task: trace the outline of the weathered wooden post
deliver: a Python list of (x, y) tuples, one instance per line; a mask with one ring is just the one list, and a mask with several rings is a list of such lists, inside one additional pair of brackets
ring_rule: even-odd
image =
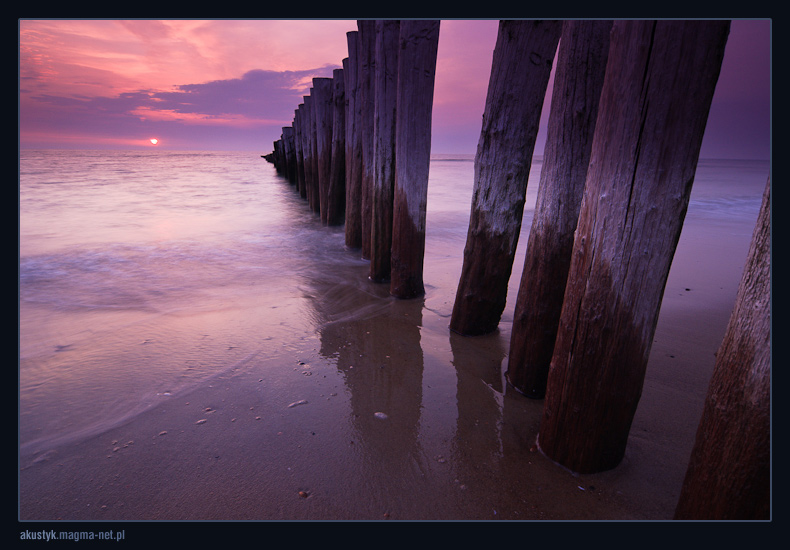
[(361, 248), (361, 184), (362, 154), (359, 130), (359, 120), (361, 116), (358, 98), (358, 68), (359, 62), (358, 31), (348, 31), (347, 35), (348, 53), (348, 70), (344, 71), (346, 107), (346, 191), (345, 224), (345, 245), (350, 248)]
[(430, 162), (432, 110), (440, 24), (438, 20), (402, 20), (400, 27), (400, 43), (396, 113), (396, 143), (395, 156), (396, 162), (393, 207), (393, 225), (390, 293), (397, 298), (415, 298), (424, 294), (423, 274), (428, 181)]
[(304, 113), (303, 116), (303, 150), (304, 158), (305, 186), (301, 193), (302, 198), (306, 199), (309, 205), (312, 199), (311, 199), (313, 184), (315, 177), (314, 171), (313, 146), (313, 122), (312, 107), (313, 99), (311, 95), (303, 96)]
[(303, 104), (299, 104), (295, 111), (294, 122), (294, 140), (296, 156), (297, 172), (297, 183), (296, 187), (301, 196), (303, 192), (305, 183), (304, 162), (303, 139), (302, 133), (303, 119)]
[(327, 191), (326, 212), (326, 223), (331, 226), (340, 225), (344, 222), (345, 206), (345, 181), (346, 177), (345, 156), (345, 85), (344, 74), (347, 63), (347, 58), (342, 61), (344, 69), (333, 69), (332, 110), (332, 131), (330, 179)]
[(371, 242), (373, 166), (373, 132), (374, 98), (373, 79), (375, 72), (375, 20), (358, 20), (359, 55), (358, 76), (358, 100), (360, 104), (360, 121), (358, 132), (362, 148), (361, 199), (361, 257), (370, 260)]
[(296, 184), (296, 163), (294, 145), (294, 137), (293, 126), (283, 127), (283, 149), (285, 160), (285, 166), (286, 176), (290, 184)]
[(553, 92), (535, 212), (529, 234), (525, 261), (515, 308), (506, 378), (520, 392), (532, 398), (543, 398), (560, 316), (576, 226), (585, 183), (600, 95), (607, 62), (612, 21), (594, 20), (564, 21), (557, 58)]
[(391, 275), (391, 260), (393, 197), (395, 173), (395, 137), (398, 76), (398, 58), (400, 21), (396, 20), (376, 20), (374, 93), (373, 166), (371, 220), (370, 279), (375, 282), (389, 282)]
[(272, 158), (275, 169), (278, 174), (280, 173), (280, 169), (279, 162), (280, 162), (279, 155), (280, 140), (278, 139), (273, 142), (272, 154)]
[(322, 223), (327, 223), (327, 204), (331, 175), (333, 103), (333, 78), (317, 77), (312, 79), (313, 84), (314, 106), (316, 125), (316, 151), (318, 162), (318, 209)]
[(770, 428), (771, 424), (771, 319), (771, 192), (769, 178), (736, 299), (723, 342), (716, 355), (716, 361), (699, 427), (674, 519), (701, 520), (770, 520), (771, 470)]
[(283, 127), (279, 143), (281, 159), (282, 167), (282, 173), (283, 177), (287, 179), (289, 170), (288, 163), (287, 138), (285, 127)]
[(311, 177), (311, 167), (312, 163), (310, 155), (311, 151), (309, 139), (310, 121), (310, 116), (308, 103), (304, 95), (300, 111), (300, 130), (302, 146), (302, 155), (303, 163), (302, 167), (304, 175), (304, 182), (300, 190), (300, 197), (306, 200), (308, 183)]
[(283, 146), (282, 133), (280, 138), (274, 142), (274, 146), (273, 150), (274, 154), (276, 171), (282, 176), (285, 172), (284, 155), (283, 150)]
[(319, 108), (318, 106), (319, 100), (318, 93), (313, 85), (310, 92), (312, 98), (311, 117), (311, 124), (312, 170), (313, 178), (308, 189), (308, 202), (311, 210), (320, 215), (320, 162), (318, 150), (318, 125), (317, 116)]
[(278, 160), (279, 162), (278, 156), (279, 140), (275, 140), (272, 144), (272, 151), (269, 158), (270, 158), (273, 165), (277, 173), (279, 173)]
[(551, 363), (538, 445), (549, 458), (580, 474), (613, 469), (623, 458), (632, 420), (638, 404), (666, 280), (686, 212), (710, 104), (717, 81), (729, 29), (729, 21), (628, 21), (614, 22), (609, 57), (599, 108), (588, 174), (578, 222), (557, 339)]
[(280, 171), (278, 165), (279, 160), (278, 157), (279, 139), (272, 142), (272, 146), (271, 161), (277, 173)]
[(500, 21), (486, 101), (480, 138), (476, 152), (473, 199), (463, 265), (450, 323), (450, 329), (462, 335), (478, 335), (495, 331), (506, 303), (507, 288), (520, 231), (529, 172), (543, 103), (554, 57), (562, 29), (562, 21), (519, 20), (515, 21)]

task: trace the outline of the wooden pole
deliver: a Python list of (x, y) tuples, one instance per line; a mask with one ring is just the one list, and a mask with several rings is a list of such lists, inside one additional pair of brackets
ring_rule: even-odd
[(400, 21), (396, 20), (376, 20), (374, 95), (374, 134), (371, 221), (370, 279), (375, 282), (389, 282), (391, 274), (391, 258), (393, 197), (395, 173), (395, 143), (396, 111), (398, 80), (398, 58)]
[(771, 410), (770, 396), (771, 392), (771, 194), (769, 177), (733, 311), (723, 341), (716, 355), (716, 362), (674, 519), (693, 520), (770, 520), (771, 486), (771, 451), (770, 444)]
[(506, 379), (520, 392), (532, 398), (543, 398), (561, 311), (576, 226), (585, 183), (600, 95), (608, 57), (611, 21), (595, 20), (564, 21), (558, 53), (548, 129), (535, 211), (529, 235), (525, 261), (515, 308)]
[(317, 197), (318, 209), (322, 223), (327, 223), (327, 205), (329, 189), (331, 178), (332, 144), (333, 132), (332, 128), (333, 114), (333, 79), (324, 77), (312, 78), (313, 86), (315, 119), (316, 123), (316, 153), (318, 161), (318, 190)]
[(341, 225), (344, 221), (345, 205), (345, 181), (346, 177), (345, 156), (345, 89), (344, 72), (347, 64), (347, 58), (342, 61), (344, 69), (333, 69), (332, 112), (332, 130), (330, 179), (327, 191), (326, 218), (326, 223), (331, 226)]
[(304, 162), (303, 137), (302, 135), (303, 119), (303, 104), (300, 104), (295, 111), (294, 124), (294, 131), (295, 129), (294, 139), (296, 155), (297, 173), (297, 191), (301, 194), (303, 191), (305, 183)]
[(302, 198), (306, 199), (310, 205), (314, 179), (313, 144), (313, 122), (312, 107), (313, 99), (311, 95), (303, 96), (304, 106), (303, 123), (303, 148), (304, 160), (305, 186), (301, 193)]
[(396, 297), (405, 299), (418, 297), (424, 294), (423, 274), (428, 181), (430, 161), (432, 112), (440, 20), (403, 20), (400, 26), (400, 43), (396, 114), (395, 182), (394, 187), (390, 293)]
[(562, 29), (562, 21), (519, 20), (515, 21), (500, 21), (486, 100), (482, 129), (475, 159), (475, 176), (472, 207), (462, 269), (449, 328), (462, 335), (480, 335), (496, 330), (506, 303), (507, 288), (520, 231), (528, 178), (543, 103), (555, 53)]
[(285, 160), (285, 168), (286, 176), (290, 184), (296, 184), (296, 163), (294, 145), (294, 137), (293, 126), (288, 127), (283, 127), (283, 149)]
[(361, 248), (361, 185), (362, 153), (359, 132), (359, 124), (361, 115), (358, 98), (359, 92), (358, 80), (359, 64), (358, 31), (349, 31), (347, 35), (348, 53), (348, 70), (344, 71), (346, 106), (346, 194), (345, 225), (345, 245), (350, 248)]
[(644, 375), (668, 273), (685, 216), (710, 105), (719, 73), (729, 28), (729, 21), (615, 21), (586, 183), (574, 244), (559, 329), (551, 364), (538, 445), (548, 457), (575, 472), (592, 473), (617, 467), (624, 455), (630, 427), (641, 393)]
[(284, 158), (283, 151), (282, 134), (280, 139), (276, 140), (273, 145), (273, 150), (275, 162), (275, 167), (278, 174), (283, 175), (284, 171)]
[(308, 202), (310, 207), (313, 212), (320, 214), (320, 172), (318, 148), (318, 131), (317, 114), (319, 109), (318, 105), (319, 101), (315, 87), (312, 87), (310, 91), (312, 100), (311, 113), (311, 130), (310, 134), (312, 153), (311, 151), (312, 169), (312, 179), (308, 188)]
[(359, 55), (358, 77), (360, 110), (361, 116), (358, 131), (362, 149), (361, 194), (361, 255), (363, 259), (370, 259), (371, 251), (372, 195), (373, 167), (373, 128), (374, 100), (373, 77), (375, 73), (375, 20), (359, 20), (358, 25)]
[(277, 165), (278, 161), (277, 155), (278, 153), (278, 140), (275, 140), (272, 145), (272, 152), (270, 153), (270, 157), (271, 161), (274, 166), (275, 170), (279, 173), (279, 170)]
[(286, 127), (283, 127), (282, 130), (280, 142), (280, 152), (282, 159), (282, 174), (284, 178), (288, 179), (289, 170), (288, 161), (288, 147), (287, 140)]

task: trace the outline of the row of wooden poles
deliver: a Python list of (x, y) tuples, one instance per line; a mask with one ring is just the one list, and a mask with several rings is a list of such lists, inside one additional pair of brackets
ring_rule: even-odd
[[(510, 384), (529, 397), (545, 399), (537, 443), (544, 455), (577, 473), (609, 470), (621, 463), (642, 388), (666, 281), (685, 217), (702, 140), (729, 33), (730, 21), (500, 21), (475, 164), (473, 200), (463, 264), (449, 329), (467, 336), (496, 331), (505, 307), (540, 114), (556, 54), (556, 72), (538, 194), (514, 316), (506, 376)], [(346, 243), (371, 260), (370, 279), (391, 282), (391, 294), (404, 298), (421, 295), (432, 95), (439, 25), (436, 21), (362, 21), (348, 34), (349, 56), (332, 79), (314, 79), (312, 92), (275, 145), (274, 162), (328, 224), (346, 223)], [(737, 300), (716, 365), (676, 514), (679, 519), (756, 519), (770, 514), (770, 178)]]
[(347, 32), (348, 56), (342, 60), (343, 69), (334, 69), (332, 78), (313, 78), (310, 93), (295, 111), (292, 127), (284, 127), (281, 138), (274, 142), (273, 163), (292, 183), (326, 225), (345, 225), (345, 242), (348, 247), (361, 249), (362, 258), (370, 260), (370, 280), (381, 283), (389, 282), (391, 294), (399, 298), (414, 298), (424, 294), (423, 267), (433, 96), (440, 22), (436, 20), (359, 20), (357, 31)]

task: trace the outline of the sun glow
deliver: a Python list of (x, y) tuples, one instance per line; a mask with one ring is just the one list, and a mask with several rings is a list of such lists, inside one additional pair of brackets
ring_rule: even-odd
[(150, 141), (153, 145), (157, 145), (159, 141), (157, 138), (151, 138)]

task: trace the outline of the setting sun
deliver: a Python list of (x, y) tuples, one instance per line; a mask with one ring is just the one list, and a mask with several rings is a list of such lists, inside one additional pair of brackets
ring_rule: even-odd
[(159, 140), (157, 138), (153, 138), (149, 140), (153, 145), (157, 145)]

